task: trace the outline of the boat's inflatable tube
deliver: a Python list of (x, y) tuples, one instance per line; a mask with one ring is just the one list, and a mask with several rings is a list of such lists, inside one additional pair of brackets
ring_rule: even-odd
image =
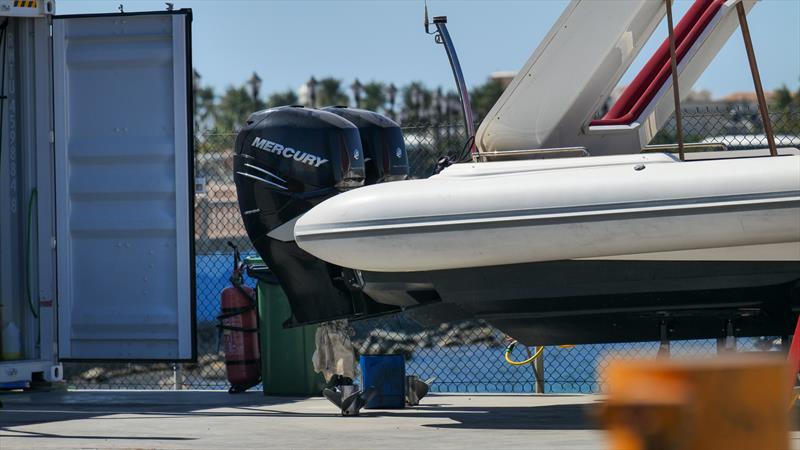
[[(400, 272), (488, 266), (529, 262), (800, 241), (800, 156), (789, 156), (680, 162), (651, 155), (652, 161), (602, 165), (587, 164), (596, 158), (573, 158), (576, 166), (527, 171), (471, 176), (451, 176), (446, 173), (424, 180), (411, 180), (364, 187), (338, 195), (319, 204), (298, 220), (294, 232), (299, 247), (323, 260), (346, 267), (374, 271)], [(468, 172), (465, 166), (452, 170), (453, 174)], [(493, 163), (484, 163), (489, 173)]]

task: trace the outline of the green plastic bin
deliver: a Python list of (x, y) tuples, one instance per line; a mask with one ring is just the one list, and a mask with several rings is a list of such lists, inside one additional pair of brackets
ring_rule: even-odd
[(257, 280), (257, 295), (260, 337), (262, 382), (264, 395), (320, 395), (324, 384), (323, 376), (313, 371), (312, 356), (315, 349), (315, 341), (316, 325), (283, 329), (283, 322), (291, 316), (291, 310), (285, 293), (261, 258), (250, 257), (245, 259), (249, 275)]

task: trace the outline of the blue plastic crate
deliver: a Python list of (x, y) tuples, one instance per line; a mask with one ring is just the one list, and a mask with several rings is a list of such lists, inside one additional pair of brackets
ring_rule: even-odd
[(376, 395), (366, 404), (365, 409), (386, 409), (403, 408), (405, 404), (405, 358), (401, 355), (390, 354), (392, 355), (364, 355), (360, 356), (361, 379), (361, 386), (366, 389), (372, 386), (376, 387)]

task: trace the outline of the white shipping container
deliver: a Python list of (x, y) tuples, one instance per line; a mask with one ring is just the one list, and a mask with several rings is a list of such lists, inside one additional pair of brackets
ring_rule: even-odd
[(133, 361), (138, 360), (189, 361), (196, 358), (194, 341), (193, 154), (191, 63), (191, 10), (134, 13), (57, 16), (54, 1), (0, 1), (0, 199), (0, 389), (37, 380), (54, 381), (62, 379), (60, 361), (73, 360)]

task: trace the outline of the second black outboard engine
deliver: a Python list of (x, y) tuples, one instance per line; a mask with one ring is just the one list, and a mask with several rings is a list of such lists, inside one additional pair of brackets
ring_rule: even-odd
[(390, 181), (403, 180), (409, 178), (409, 165), (402, 132), (398, 124), (387, 117), (371, 111), (340, 106), (324, 107), (323, 109), (347, 119), (358, 128), (364, 153), (365, 185)]
[(286, 106), (258, 112), (251, 115), (237, 137), (235, 147), (234, 174), (240, 209), (246, 231), (255, 248), (279, 280), (288, 297), (293, 314), (285, 326), (305, 324), (386, 311), (393, 307), (379, 304), (364, 296), (357, 287), (354, 272), (322, 261), (299, 248), (294, 241), (293, 229), (295, 221), (304, 213), (322, 201), (342, 191), (362, 186), (364, 182), (364, 154), (358, 130), (350, 121), (329, 112), (298, 106)]

